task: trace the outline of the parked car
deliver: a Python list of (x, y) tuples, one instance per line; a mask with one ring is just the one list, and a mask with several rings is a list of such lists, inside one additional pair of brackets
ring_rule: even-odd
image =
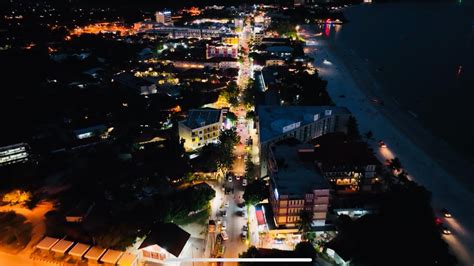
[(248, 229), (247, 225), (244, 225), (242, 229), (244, 231), (248, 231)]
[(224, 207), (228, 208), (229, 206), (229, 201), (227, 201), (224, 203)]
[(228, 182), (231, 183), (233, 178), (232, 177), (230, 174), (228, 177)]
[(224, 231), (227, 229), (226, 224), (227, 226), (227, 222), (225, 221), (223, 221), (221, 225), (221, 230)]
[(228, 240), (229, 239), (228, 235), (226, 231), (222, 231), (221, 234), (222, 239), (224, 240)]
[(223, 217), (227, 217), (227, 211), (226, 210), (222, 210), (221, 213)]
[(247, 179), (243, 179), (242, 184), (242, 186), (247, 186)]
[(244, 242), (247, 238), (247, 231), (243, 231), (241, 234), (241, 237)]

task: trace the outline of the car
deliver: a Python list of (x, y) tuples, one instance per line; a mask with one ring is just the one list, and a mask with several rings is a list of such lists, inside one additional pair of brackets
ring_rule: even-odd
[(244, 242), (247, 238), (247, 231), (243, 231), (241, 234), (241, 237)]
[(240, 176), (236, 175), (235, 178), (236, 176), (236, 180), (240, 180)]
[(244, 231), (248, 231), (248, 226), (246, 225), (244, 225), (242, 229)]
[(229, 201), (227, 201), (224, 203), (224, 207), (228, 208), (229, 206)]
[(238, 155), (238, 159), (242, 159), (242, 156), (240, 155)]
[(222, 224), (222, 220), (220, 217), (217, 221), (217, 225), (218, 225)]
[(227, 226), (227, 222), (225, 221), (223, 221), (221, 225), (221, 230), (224, 231), (227, 229), (226, 224)]
[(247, 179), (243, 179), (242, 182), (242, 186), (247, 186)]
[(378, 145), (379, 143), (379, 147), (383, 148), (387, 148), (387, 145), (383, 142), (385, 141), (379, 140)]
[(233, 178), (232, 177), (230, 174), (228, 177), (228, 182), (231, 183)]
[(446, 235), (450, 235), (451, 233), (451, 231), (445, 226), (441, 224), (439, 227), (439, 228), (441, 232), (442, 233)]
[(222, 231), (221, 234), (222, 239), (225, 241), (229, 239), (228, 235), (226, 231)]
[(442, 212), (444, 217), (447, 218), (452, 218), (452, 214), (446, 209), (444, 208), (440, 210), (442, 211), (440, 212)]
[(223, 217), (227, 217), (227, 211), (226, 210), (222, 210), (221, 213)]

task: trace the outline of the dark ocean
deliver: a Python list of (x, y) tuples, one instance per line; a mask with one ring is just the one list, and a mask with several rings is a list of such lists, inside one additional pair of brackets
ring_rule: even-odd
[(370, 66), (373, 75), (381, 87), (405, 110), (418, 120), (420, 124), (435, 135), (443, 139), (473, 162), (474, 158), (474, 5), (460, 2), (454, 3), (398, 3), (357, 5), (343, 10), (350, 22), (340, 27), (336, 32), (333, 26), (330, 38), (350, 48)]

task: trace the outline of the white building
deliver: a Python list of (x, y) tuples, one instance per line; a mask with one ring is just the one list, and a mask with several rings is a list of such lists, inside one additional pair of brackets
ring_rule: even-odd
[(193, 109), (189, 111), (187, 119), (179, 122), (179, 137), (184, 140), (184, 146), (186, 150), (194, 150), (202, 147), (210, 143), (214, 143), (218, 141), (219, 135), (223, 120), (223, 111), (220, 109)]
[(218, 46), (214, 45), (206, 45), (206, 58), (209, 59), (214, 57), (233, 58), (237, 58), (238, 56), (238, 50), (237, 46), (232, 46), (222, 45)]
[(157, 11), (155, 14), (156, 22), (159, 23), (166, 25), (173, 25), (172, 19), (171, 16), (171, 11)]

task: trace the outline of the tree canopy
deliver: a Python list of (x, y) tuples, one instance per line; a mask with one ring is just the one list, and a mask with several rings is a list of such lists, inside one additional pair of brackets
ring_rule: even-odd
[(381, 206), (378, 213), (366, 215), (354, 221), (347, 217), (342, 217), (338, 223), (339, 235), (326, 246), (340, 250), (345, 250), (348, 255), (352, 257), (352, 261), (358, 265), (380, 265), (381, 261), (385, 265), (404, 265), (408, 262), (412, 265), (456, 265), (456, 259), (450, 252), (448, 246), (441, 237), (435, 222), (435, 217), (430, 204), (430, 194), (426, 189), (413, 183), (402, 185), (393, 185), (381, 201)]
[(264, 181), (260, 179), (256, 180), (254, 180), (249, 182), (249, 183), (245, 188), (243, 199), (244, 199), (246, 204), (249, 205), (255, 205), (262, 201), (263, 200), (268, 197), (268, 189)]

